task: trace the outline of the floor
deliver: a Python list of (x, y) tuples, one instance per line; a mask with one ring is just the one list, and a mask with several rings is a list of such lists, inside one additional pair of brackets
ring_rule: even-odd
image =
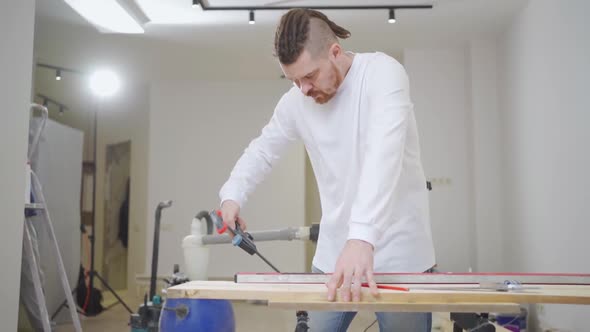
[[(235, 312), (237, 332), (262, 331), (294, 331), (295, 313), (291, 310), (270, 308), (265, 305), (248, 302), (235, 302), (233, 307)], [(82, 328), (84, 332), (130, 332), (130, 327), (128, 326), (129, 314), (121, 304), (117, 304), (112, 308), (95, 317), (81, 317)], [(359, 312), (351, 324), (349, 331), (364, 331), (374, 320), (374, 315), (370, 312)], [(446, 319), (444, 314), (435, 314), (434, 318), (433, 331), (453, 331)], [(125, 292), (119, 293), (133, 310), (136, 310), (140, 302), (135, 296), (130, 296)], [(63, 324), (56, 327), (55, 332), (74, 332), (73, 324)], [(103, 305), (107, 306), (115, 301), (114, 297), (108, 293), (104, 293), (104, 298)], [(365, 331), (374, 332), (379, 331), (377, 323)]]

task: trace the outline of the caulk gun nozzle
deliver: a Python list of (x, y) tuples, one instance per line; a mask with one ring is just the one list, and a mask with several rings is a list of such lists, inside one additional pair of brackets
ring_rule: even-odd
[(166, 200), (168, 201), (164, 201), (160, 202), (158, 206), (161, 208), (167, 208), (171, 206), (172, 204), (172, 200)]

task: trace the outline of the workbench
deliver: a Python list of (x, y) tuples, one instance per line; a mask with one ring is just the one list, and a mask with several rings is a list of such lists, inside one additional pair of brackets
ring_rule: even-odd
[[(408, 287), (410, 291), (379, 290), (379, 296), (374, 298), (366, 287), (362, 289), (361, 302), (342, 302), (338, 293), (336, 301), (332, 302), (327, 301), (327, 287), (322, 284), (263, 284), (237, 283), (230, 281), (193, 281), (167, 289), (167, 298), (199, 299), (254, 300), (265, 301), (269, 306), (302, 310), (352, 311), (439, 312), (464, 312), (468, 313), (479, 312), (518, 313), (520, 309), (519, 304), (545, 303), (560, 304), (577, 304), (590, 305), (590, 285), (537, 285), (533, 288), (507, 292), (495, 291), (450, 290), (454, 287), (459, 288), (473, 286), (457, 284), (453, 285), (444, 284), (414, 285), (399, 285)], [(436, 290), (436, 288), (445, 288), (445, 290)]]

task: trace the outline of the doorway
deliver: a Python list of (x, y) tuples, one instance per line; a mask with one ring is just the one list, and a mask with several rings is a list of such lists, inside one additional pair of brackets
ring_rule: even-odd
[(127, 288), (128, 233), (129, 229), (129, 209), (131, 141), (119, 142), (121, 143), (111, 144), (106, 146), (106, 162), (104, 196), (104, 224), (103, 265), (104, 277), (113, 289), (120, 290)]

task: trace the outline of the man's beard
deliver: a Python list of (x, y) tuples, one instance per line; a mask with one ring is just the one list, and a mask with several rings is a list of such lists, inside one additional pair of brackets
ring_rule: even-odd
[(308, 96), (312, 97), (316, 103), (321, 104), (325, 104), (335, 96), (343, 80), (343, 78), (340, 72), (337, 68), (335, 64), (331, 63), (332, 75), (333, 78), (331, 86), (334, 90), (331, 92), (325, 92), (320, 90), (314, 91), (309, 91)]

